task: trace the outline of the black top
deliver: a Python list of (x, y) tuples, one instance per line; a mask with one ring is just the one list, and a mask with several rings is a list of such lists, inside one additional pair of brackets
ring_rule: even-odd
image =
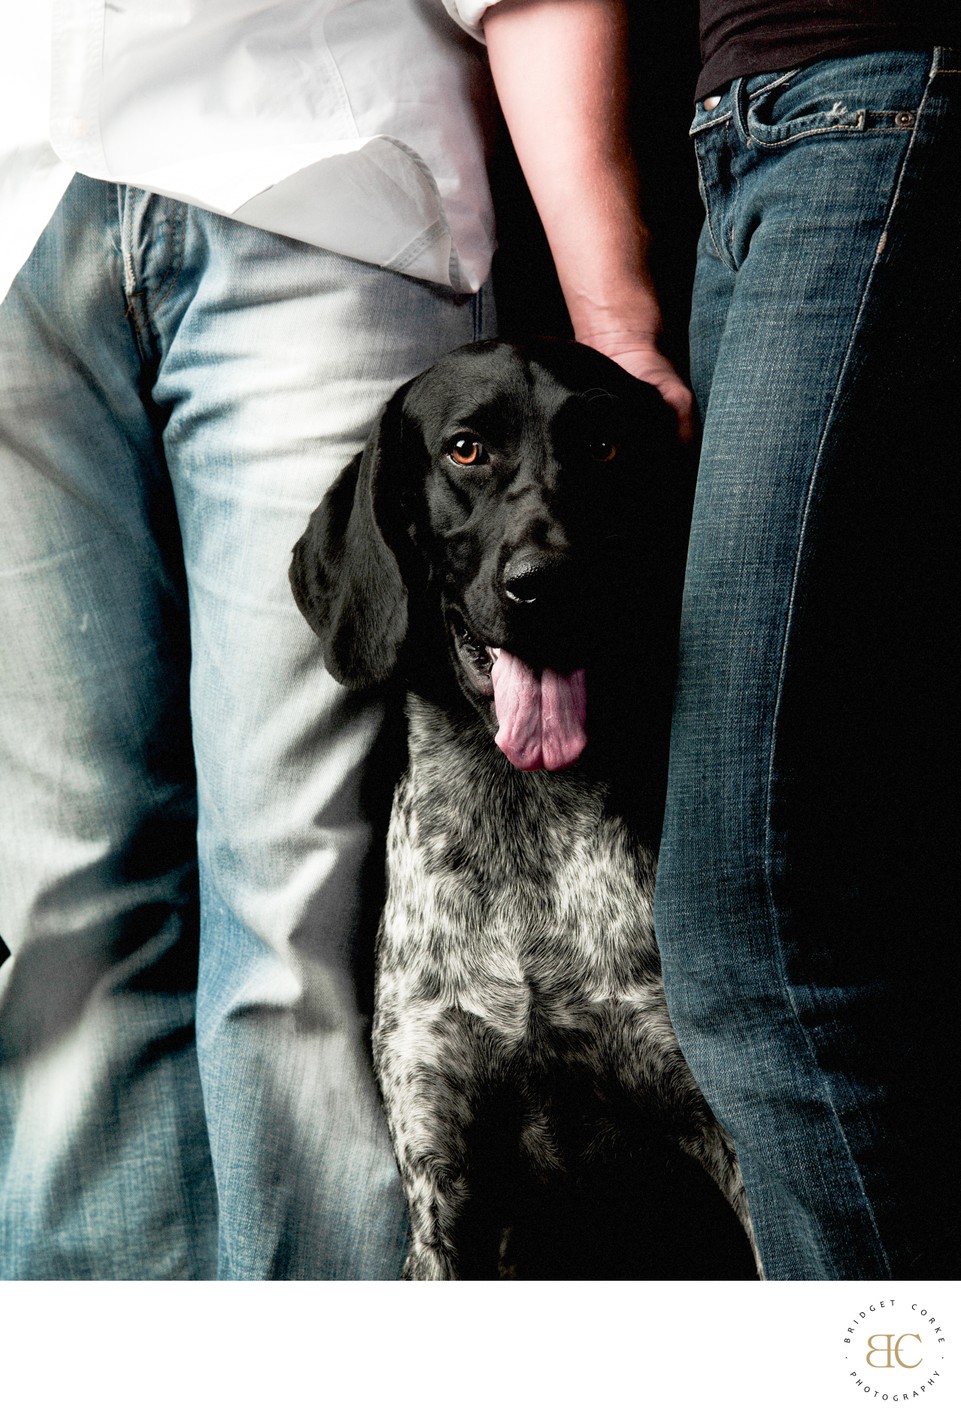
[(751, 74), (771, 72), (826, 58), (891, 49), (924, 50), (939, 46), (961, 45), (961, 0), (802, 0), (722, 0), (701, 0), (700, 13), (701, 72), (697, 86), (697, 98), (722, 91), (733, 79)]

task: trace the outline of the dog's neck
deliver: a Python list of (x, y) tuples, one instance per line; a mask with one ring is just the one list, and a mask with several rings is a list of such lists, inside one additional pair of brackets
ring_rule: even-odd
[(587, 747), (578, 763), (559, 772), (524, 772), (514, 767), (494, 743), (493, 729), (469, 704), (441, 705), (410, 690), (407, 695), (409, 765), (407, 790), (415, 800), (431, 804), (431, 812), (446, 810), (485, 818), (495, 835), (500, 830), (512, 839), (523, 830), (537, 834), (546, 813), (554, 820), (568, 819), (573, 823), (602, 812), (622, 818), (626, 829), (652, 853), (659, 843), (665, 785), (667, 736), (664, 706), (659, 704), (646, 725), (635, 705), (633, 717), (643, 722), (629, 733), (623, 724), (614, 731), (589, 731)]

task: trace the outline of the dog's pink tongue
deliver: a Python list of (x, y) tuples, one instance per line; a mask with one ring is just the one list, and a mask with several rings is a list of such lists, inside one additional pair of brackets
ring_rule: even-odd
[(586, 745), (586, 691), (584, 670), (577, 670), (567, 676), (547, 667), (539, 674), (517, 657), (502, 649), (493, 661), (492, 676), (498, 731), (494, 740), (515, 767), (528, 771), (543, 768), (554, 771), (568, 766), (577, 760)]

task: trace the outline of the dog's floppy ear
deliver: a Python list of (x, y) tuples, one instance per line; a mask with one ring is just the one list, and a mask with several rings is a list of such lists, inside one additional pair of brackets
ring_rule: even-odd
[(351, 688), (364, 688), (387, 681), (395, 670), (407, 630), (407, 593), (394, 548), (402, 527), (401, 490), (399, 474), (401, 411), (407, 384), (392, 397), (370, 435), (364, 449), (343, 471), (312, 515), (307, 528), (293, 550), (289, 578), (298, 607), (322, 642), (326, 667), (337, 680)]

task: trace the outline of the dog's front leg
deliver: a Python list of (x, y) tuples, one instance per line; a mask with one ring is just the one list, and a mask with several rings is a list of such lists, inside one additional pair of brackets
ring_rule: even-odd
[(445, 1280), (461, 1278), (461, 1220), (471, 1193), (468, 1134), (476, 1118), (477, 1101), (482, 1089), (479, 1059), (484, 1055), (473, 1036), (477, 1024), (469, 1015), (433, 1004), (408, 1004), (401, 1015), (389, 1009), (380, 1009), (373, 1029), (375, 1062), (410, 1215), (411, 1241), (403, 1278), (414, 1280)]
[(697, 1161), (718, 1186), (739, 1219), (751, 1246), (759, 1278), (764, 1279), (762, 1263), (755, 1238), (744, 1186), (733, 1143), (727, 1132), (714, 1118), (704, 1103), (702, 1114), (692, 1119), (693, 1124), (686, 1135), (682, 1135), (680, 1144), (683, 1151)]
[(468, 1193), (466, 1178), (462, 1175), (441, 1173), (434, 1160), (422, 1152), (418, 1156), (409, 1151), (399, 1155), (411, 1225), (411, 1241), (403, 1272), (404, 1280), (454, 1280), (459, 1278), (458, 1222)]
[(713, 1115), (681, 1053), (669, 1017), (660, 977), (651, 979), (645, 992), (612, 1006), (605, 1017), (604, 1032), (610, 1052), (612, 1070), (622, 1086), (644, 1106), (645, 1099), (659, 1096), (662, 1115), (673, 1116), (680, 1149), (698, 1163), (719, 1188), (740, 1222), (750, 1244), (759, 1276), (763, 1277), (741, 1173), (732, 1140)]

